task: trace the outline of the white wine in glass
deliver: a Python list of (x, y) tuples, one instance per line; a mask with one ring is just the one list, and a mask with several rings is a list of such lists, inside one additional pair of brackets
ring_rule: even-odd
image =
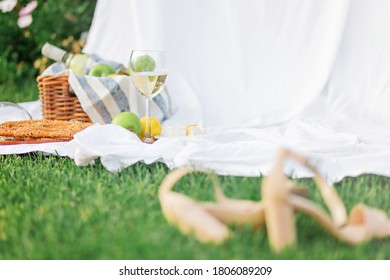
[(164, 86), (165, 82), (167, 78), (167, 73), (159, 73), (156, 72), (152, 73), (144, 73), (136, 74), (132, 75), (132, 81), (139, 93), (141, 93), (144, 97), (152, 99), (154, 97), (160, 93)]
[(159, 94), (162, 90), (166, 81), (168, 73), (166, 67), (165, 54), (161, 51), (151, 51), (133, 50), (131, 53), (129, 67), (131, 79), (138, 92), (146, 98), (146, 128), (143, 141), (147, 143), (153, 143), (155, 140), (151, 133), (150, 121), (151, 115), (151, 104), (152, 98)]

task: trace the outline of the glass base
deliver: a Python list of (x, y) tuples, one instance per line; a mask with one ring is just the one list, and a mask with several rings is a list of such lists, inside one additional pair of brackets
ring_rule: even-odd
[(155, 139), (153, 138), (144, 138), (142, 141), (145, 143), (151, 144), (155, 142)]

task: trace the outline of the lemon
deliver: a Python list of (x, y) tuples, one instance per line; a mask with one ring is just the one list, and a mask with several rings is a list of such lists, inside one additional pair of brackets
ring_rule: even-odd
[[(162, 131), (162, 127), (159, 120), (155, 117), (151, 117), (150, 119), (151, 131), (151, 135), (153, 138), (157, 136), (160, 136)], [(146, 116), (145, 116), (141, 118), (141, 122), (142, 128), (141, 138), (144, 138), (145, 133), (146, 129)]]

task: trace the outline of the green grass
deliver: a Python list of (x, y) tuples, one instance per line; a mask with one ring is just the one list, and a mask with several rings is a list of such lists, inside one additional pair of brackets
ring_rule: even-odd
[(5, 83), (0, 83), (0, 101), (21, 102), (34, 101), (38, 99), (39, 91), (38, 93), (37, 83), (34, 79), (30, 78), (26, 78), (26, 80), (17, 82), (9, 81)]
[[(298, 238), (296, 246), (287, 249), (278, 255), (271, 251), (265, 229), (254, 231), (247, 227), (234, 229), (233, 237), (220, 246), (202, 244), (192, 237), (183, 235), (175, 228), (167, 224), (162, 214), (157, 196), (158, 187), (169, 171), (163, 164), (137, 164), (126, 169), (119, 173), (109, 173), (99, 162), (93, 166), (77, 167), (71, 159), (33, 153), (22, 156), (0, 156), (0, 259), (390, 259), (390, 239), (374, 240), (355, 246), (343, 243), (322, 229), (320, 225), (308, 216), (298, 213), (296, 220)], [(346, 179), (336, 185), (339, 194), (349, 210), (358, 202), (386, 210), (390, 216), (390, 178), (371, 175), (366, 175), (358, 177)], [(260, 199), (261, 178), (228, 176), (221, 178), (225, 193), (230, 197), (256, 200)], [(191, 174), (179, 181), (174, 189), (200, 200), (213, 200), (213, 188), (205, 175)], [(39, 97), (34, 79), (26, 79), (24, 83), (0, 85), (0, 100), (17, 102), (35, 100)], [(310, 188), (310, 197), (315, 201), (323, 203), (311, 179), (299, 180)]]
[[(0, 156), (1, 171), (0, 176), (0, 259), (390, 259), (390, 239), (375, 240), (355, 246), (345, 244), (323, 230), (319, 224), (308, 216), (298, 213), (296, 221), (298, 232), (297, 245), (278, 254), (271, 252), (265, 229), (254, 231), (248, 227), (234, 229), (232, 238), (220, 246), (201, 244), (192, 237), (183, 235), (175, 228), (167, 224), (162, 214), (157, 196), (158, 187), (169, 170), (162, 164), (147, 165), (137, 164), (119, 173), (109, 173), (100, 163), (86, 167), (77, 167), (71, 159), (34, 154), (22, 156)], [(390, 179), (378, 176), (366, 175), (351, 179), (346, 179), (337, 185), (337, 190), (349, 209), (359, 201), (389, 211), (390, 199)], [(231, 197), (247, 199), (260, 199), (259, 188), (261, 184), (261, 178), (225, 176), (221, 178), (225, 193)], [(201, 200), (213, 200), (213, 192), (211, 184), (205, 175), (191, 174), (180, 180), (174, 189)], [(300, 180), (311, 189), (310, 196), (314, 201), (322, 202), (312, 180)]]

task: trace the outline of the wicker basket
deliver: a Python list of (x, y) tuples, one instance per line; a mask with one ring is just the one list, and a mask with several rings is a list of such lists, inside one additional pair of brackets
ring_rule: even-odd
[(38, 86), (42, 104), (43, 119), (56, 120), (76, 120), (86, 122), (92, 122), (88, 116), (83, 110), (79, 101), (76, 95), (70, 91), (68, 76), (64, 75), (48, 75), (46, 76), (40, 76), (37, 78)]

